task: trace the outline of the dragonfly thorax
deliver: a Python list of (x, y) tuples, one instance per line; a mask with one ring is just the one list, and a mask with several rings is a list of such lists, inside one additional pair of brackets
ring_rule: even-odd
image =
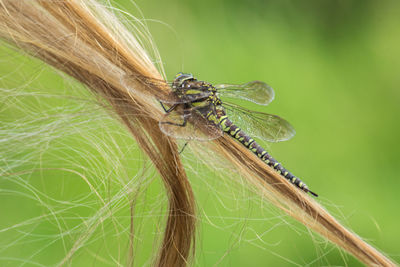
[(192, 76), (194, 75), (190, 74), (178, 73), (173, 83), (172, 87), (176, 96), (182, 100), (187, 100), (183, 102), (195, 103), (208, 102), (214, 105), (222, 105), (222, 102), (217, 93), (216, 88), (209, 83), (204, 81), (199, 81)]

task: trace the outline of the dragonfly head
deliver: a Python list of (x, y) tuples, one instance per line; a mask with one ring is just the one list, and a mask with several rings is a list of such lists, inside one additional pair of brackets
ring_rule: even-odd
[(194, 80), (194, 78), (192, 74), (189, 74), (180, 72), (176, 74), (174, 82), (173, 81), (173, 86), (176, 88), (181, 87), (184, 82), (188, 80)]

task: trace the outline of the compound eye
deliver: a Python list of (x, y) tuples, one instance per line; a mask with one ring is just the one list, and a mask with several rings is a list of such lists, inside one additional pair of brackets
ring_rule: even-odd
[(184, 74), (181, 72), (180, 72), (176, 74), (175, 78), (178, 78)]

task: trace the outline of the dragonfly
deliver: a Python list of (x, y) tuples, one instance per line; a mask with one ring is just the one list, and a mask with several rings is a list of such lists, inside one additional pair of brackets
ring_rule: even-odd
[[(179, 72), (170, 85), (172, 89), (171, 94), (166, 98), (159, 100), (166, 114), (159, 122), (159, 126), (163, 133), (172, 137), (189, 141), (193, 140), (206, 141), (216, 139), (226, 134), (239, 142), (269, 166), (275, 170), (283, 177), (303, 191), (317, 197), (318, 195), (310, 190), (306, 184), (284, 167), (256, 142), (254, 138), (269, 142), (277, 142), (289, 140), (295, 135), (295, 130), (286, 120), (276, 115), (249, 110), (233, 103), (221, 100), (221, 96), (229, 98), (239, 98), (260, 105), (267, 105), (275, 98), (274, 90), (267, 84), (261, 81), (253, 81), (242, 84), (219, 84), (213, 85), (209, 82), (197, 80), (192, 74)], [(157, 81), (157, 85), (165, 85), (164, 81)], [(146, 79), (145, 83), (152, 83), (153, 79)], [(241, 123), (240, 128), (236, 123)]]

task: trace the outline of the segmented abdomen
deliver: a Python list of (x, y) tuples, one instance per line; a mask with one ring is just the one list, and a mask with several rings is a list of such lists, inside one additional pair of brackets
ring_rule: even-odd
[(266, 150), (256, 143), (257, 142), (244, 132), (237, 126), (226, 116), (222, 116), (219, 118), (219, 122), (222, 127), (223, 131), (227, 133), (231, 136), (237, 140), (250, 150), (268, 165), (273, 168), (284, 177), (292, 183), (306, 192), (309, 192), (307, 185), (300, 180), (300, 179), (296, 177), (286, 169), (276, 160), (270, 156)]

